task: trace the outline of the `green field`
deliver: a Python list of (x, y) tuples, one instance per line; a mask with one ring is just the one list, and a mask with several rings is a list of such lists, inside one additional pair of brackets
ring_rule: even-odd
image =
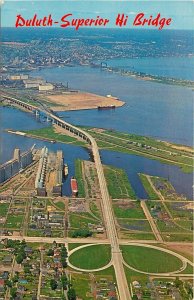
[(8, 215), (5, 225), (5, 228), (14, 228), (18, 229), (22, 227), (21, 226), (23, 221), (24, 216), (22, 215)]
[(88, 274), (73, 274), (72, 272), (71, 277), (71, 283), (75, 288), (77, 297), (78, 297), (85, 300), (92, 300), (93, 298), (91, 292), (90, 283), (90, 279)]
[(0, 203), (0, 215), (1, 217), (5, 217), (7, 213), (9, 208), (9, 204), (5, 203)]
[[(117, 204), (119, 203), (116, 201), (113, 203), (113, 207), (115, 215), (118, 218), (129, 218), (142, 219), (146, 219), (146, 218), (142, 209), (140, 206), (139, 202), (136, 201), (130, 202), (129, 201), (129, 206), (125, 206), (121, 204)], [(131, 206), (130, 205), (131, 202)]]
[(101, 215), (99, 209), (93, 199), (91, 202), (90, 200), (90, 209), (93, 214), (99, 219), (101, 219)]
[(162, 237), (163, 237), (165, 241), (170, 241), (174, 242), (178, 241), (189, 242), (193, 242), (193, 235), (191, 232), (190, 234), (188, 233), (181, 234), (180, 232), (180, 234), (168, 233), (169, 234), (162, 233)]
[(93, 245), (95, 246), (90, 246), (79, 250), (72, 254), (69, 258), (70, 263), (76, 267), (83, 269), (95, 269), (100, 268), (108, 264), (111, 258), (110, 246), (108, 245)]
[(176, 257), (170, 254), (155, 249), (138, 246), (121, 246), (122, 251), (125, 262), (132, 267), (136, 268), (138, 270), (146, 272), (155, 273), (163, 273), (177, 270), (182, 266), (182, 262)]
[(134, 220), (128, 219), (130, 220), (126, 219), (117, 219), (118, 222), (121, 227), (127, 230), (132, 231), (150, 231), (150, 232), (152, 231), (148, 221), (146, 220)]
[(84, 245), (80, 243), (68, 243), (68, 250), (70, 251), (78, 247)]
[(126, 199), (124, 198), (136, 199), (136, 196), (134, 191), (129, 181), (126, 173), (123, 169), (119, 169), (114, 167), (107, 166), (105, 167), (104, 167), (106, 182), (107, 180), (108, 189), (110, 196), (114, 199)]
[[(120, 132), (113, 130), (106, 130), (99, 132), (95, 128), (91, 128), (83, 127), (83, 129), (88, 131), (97, 141), (99, 147), (103, 149), (108, 149), (114, 151), (125, 153), (133, 154), (150, 157), (153, 159), (156, 159), (169, 164), (174, 164), (178, 165), (182, 168), (184, 172), (192, 172), (192, 148), (190, 152), (186, 152), (180, 149), (173, 148), (173, 145), (165, 143), (165, 142), (154, 139), (150, 137), (141, 136), (133, 134), (128, 134)], [(180, 144), (176, 146), (181, 146)]]
[(77, 181), (78, 185), (78, 193), (79, 197), (85, 197), (85, 190), (83, 177), (82, 168), (82, 161), (79, 159), (78, 158), (75, 162), (75, 177)]
[(49, 199), (47, 204), (55, 207), (59, 209), (60, 210), (64, 211), (65, 209), (65, 203), (61, 201), (55, 202), (51, 200), (50, 201)]
[(51, 126), (43, 128), (40, 129), (32, 130), (23, 131), (26, 133), (29, 135), (30, 135), (41, 138), (45, 138), (50, 140), (54, 140), (59, 142), (66, 143), (77, 144), (75, 145), (81, 146), (85, 145), (85, 143), (81, 141), (79, 141), (75, 138), (64, 134), (55, 132), (54, 128)]
[(138, 174), (145, 189), (148, 195), (148, 198), (152, 200), (154, 200), (158, 199), (158, 196), (153, 189), (150, 184), (145, 174), (139, 173), (141, 174)]
[(124, 231), (120, 231), (120, 236), (122, 239), (135, 240), (155, 240), (155, 238), (154, 234), (150, 233), (134, 233), (126, 231), (122, 230)]
[(98, 224), (99, 222), (95, 219), (88, 213), (81, 213), (77, 214), (75, 213), (71, 213), (69, 217), (69, 220), (71, 228), (86, 228), (88, 227), (88, 223)]

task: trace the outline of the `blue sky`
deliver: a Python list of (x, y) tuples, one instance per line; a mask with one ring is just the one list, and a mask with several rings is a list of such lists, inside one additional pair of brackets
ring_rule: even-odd
[(136, 0), (124, 1), (126, 0), (115, 1), (109, 0), (105, 1), (101, 0), (71, 0), (67, 1), (65, 0), (61, 1), (41, 0), (43, 1), (33, 0), (35, 1), (27, 0), (20, 1), (14, 0), (5, 0), (1, 8), (2, 23), (2, 27), (15, 27), (16, 14), (20, 14), (25, 18), (32, 18), (35, 13), (37, 14), (39, 18), (52, 14), (53, 19), (59, 21), (62, 16), (67, 13), (72, 13), (74, 18), (94, 18), (98, 15), (102, 17), (110, 19), (110, 26), (114, 28), (114, 20), (118, 13), (126, 13), (129, 17), (129, 23), (132, 23), (135, 16), (140, 12), (145, 12), (146, 17), (155, 16), (160, 12), (162, 17), (173, 19), (170, 29), (194, 29), (193, 12), (193, 1), (179, 1), (175, 0), (171, 1), (161, 0), (152, 0), (154, 1), (146, 0), (140, 1)]

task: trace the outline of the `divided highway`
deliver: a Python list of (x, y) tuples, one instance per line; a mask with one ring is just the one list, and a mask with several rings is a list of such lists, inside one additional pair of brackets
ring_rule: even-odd
[(129, 290), (123, 264), (123, 259), (121, 251), (119, 247), (119, 243), (117, 235), (116, 226), (114, 220), (114, 215), (111, 202), (108, 191), (103, 169), (97, 144), (94, 138), (89, 134), (81, 129), (66, 122), (62, 120), (50, 111), (45, 108), (43, 109), (36, 107), (12, 97), (6, 95), (2, 95), (3, 98), (9, 101), (21, 106), (30, 111), (36, 111), (37, 113), (41, 112), (47, 115), (55, 124), (64, 128), (70, 131), (79, 136), (85, 140), (91, 145), (95, 164), (97, 172), (101, 191), (103, 215), (108, 237), (110, 241), (112, 254), (112, 260), (115, 271), (118, 289), (120, 300), (131, 300), (131, 296)]

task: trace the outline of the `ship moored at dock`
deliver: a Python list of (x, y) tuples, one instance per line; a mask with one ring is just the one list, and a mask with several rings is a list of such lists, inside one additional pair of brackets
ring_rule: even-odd
[(78, 194), (78, 186), (77, 181), (73, 176), (71, 179), (71, 184), (72, 196), (76, 197)]

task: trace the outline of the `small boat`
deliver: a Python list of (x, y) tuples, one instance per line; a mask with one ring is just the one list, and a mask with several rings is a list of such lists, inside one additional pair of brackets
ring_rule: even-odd
[(68, 176), (68, 165), (66, 164), (64, 164), (63, 172), (65, 177)]

